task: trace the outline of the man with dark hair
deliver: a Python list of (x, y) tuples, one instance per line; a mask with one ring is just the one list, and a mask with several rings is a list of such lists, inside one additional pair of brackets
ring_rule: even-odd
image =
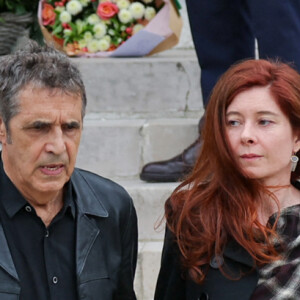
[(43, 300), (49, 299), (62, 300), (90, 299), (88, 300), (136, 299), (133, 284), (137, 255), (137, 222), (135, 210), (131, 199), (124, 189), (112, 182), (94, 174), (74, 168), (81, 135), (86, 104), (85, 88), (78, 70), (65, 55), (47, 46), (41, 47), (31, 42), (26, 48), (14, 54), (0, 58), (0, 139), (2, 147), (0, 171), (0, 299)]

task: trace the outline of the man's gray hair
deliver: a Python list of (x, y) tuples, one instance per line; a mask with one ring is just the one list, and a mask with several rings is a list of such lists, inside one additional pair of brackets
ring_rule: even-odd
[(81, 95), (82, 101), (82, 118), (84, 117), (86, 104), (86, 97), (85, 88), (79, 70), (71, 62), (67, 56), (51, 47), (47, 45), (41, 46), (32, 41), (26, 45), (24, 49), (18, 51), (12, 54), (0, 57), (0, 114), (9, 134), (9, 122), (19, 111), (19, 102), (18, 95), (24, 88), (30, 84), (34, 87), (53, 89), (58, 89), (64, 93)]

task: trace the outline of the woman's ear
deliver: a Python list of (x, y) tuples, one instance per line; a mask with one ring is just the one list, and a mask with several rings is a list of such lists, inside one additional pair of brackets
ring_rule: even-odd
[(295, 141), (293, 152), (296, 153), (300, 150), (300, 140), (299, 135)]

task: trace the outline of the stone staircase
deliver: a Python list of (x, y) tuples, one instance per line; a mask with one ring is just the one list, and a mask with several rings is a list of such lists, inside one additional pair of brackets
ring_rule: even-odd
[(127, 190), (133, 199), (138, 214), (139, 234), (139, 253), (135, 284), (135, 288), (138, 300), (152, 300), (159, 268), (164, 232), (164, 222), (156, 229), (163, 216), (164, 203), (178, 183), (147, 183), (140, 181), (138, 176), (143, 165), (148, 162), (167, 159), (179, 153), (197, 138), (197, 123), (203, 112), (199, 82), (200, 78), (200, 72), (190, 34), (184, 2), (182, 12), (184, 20), (184, 26), (180, 43), (176, 48), (150, 57), (140, 58), (107, 58), (103, 59), (87, 58), (72, 58), (82, 72), (87, 91), (88, 104), (82, 139), (77, 161), (77, 166), (94, 172), (118, 182)]

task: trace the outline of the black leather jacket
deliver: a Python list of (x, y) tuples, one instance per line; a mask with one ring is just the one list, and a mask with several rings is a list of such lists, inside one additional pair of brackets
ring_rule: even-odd
[[(137, 257), (137, 221), (135, 209), (131, 198), (123, 188), (109, 180), (83, 170), (75, 169), (71, 179), (72, 184), (76, 193), (77, 216), (76, 241), (76, 261), (78, 298), (89, 300), (131, 300), (136, 298), (133, 288), (133, 283)], [(19, 280), (6, 239), (1, 221), (0, 222), (0, 300), (17, 300), (20, 296), (20, 287)]]

